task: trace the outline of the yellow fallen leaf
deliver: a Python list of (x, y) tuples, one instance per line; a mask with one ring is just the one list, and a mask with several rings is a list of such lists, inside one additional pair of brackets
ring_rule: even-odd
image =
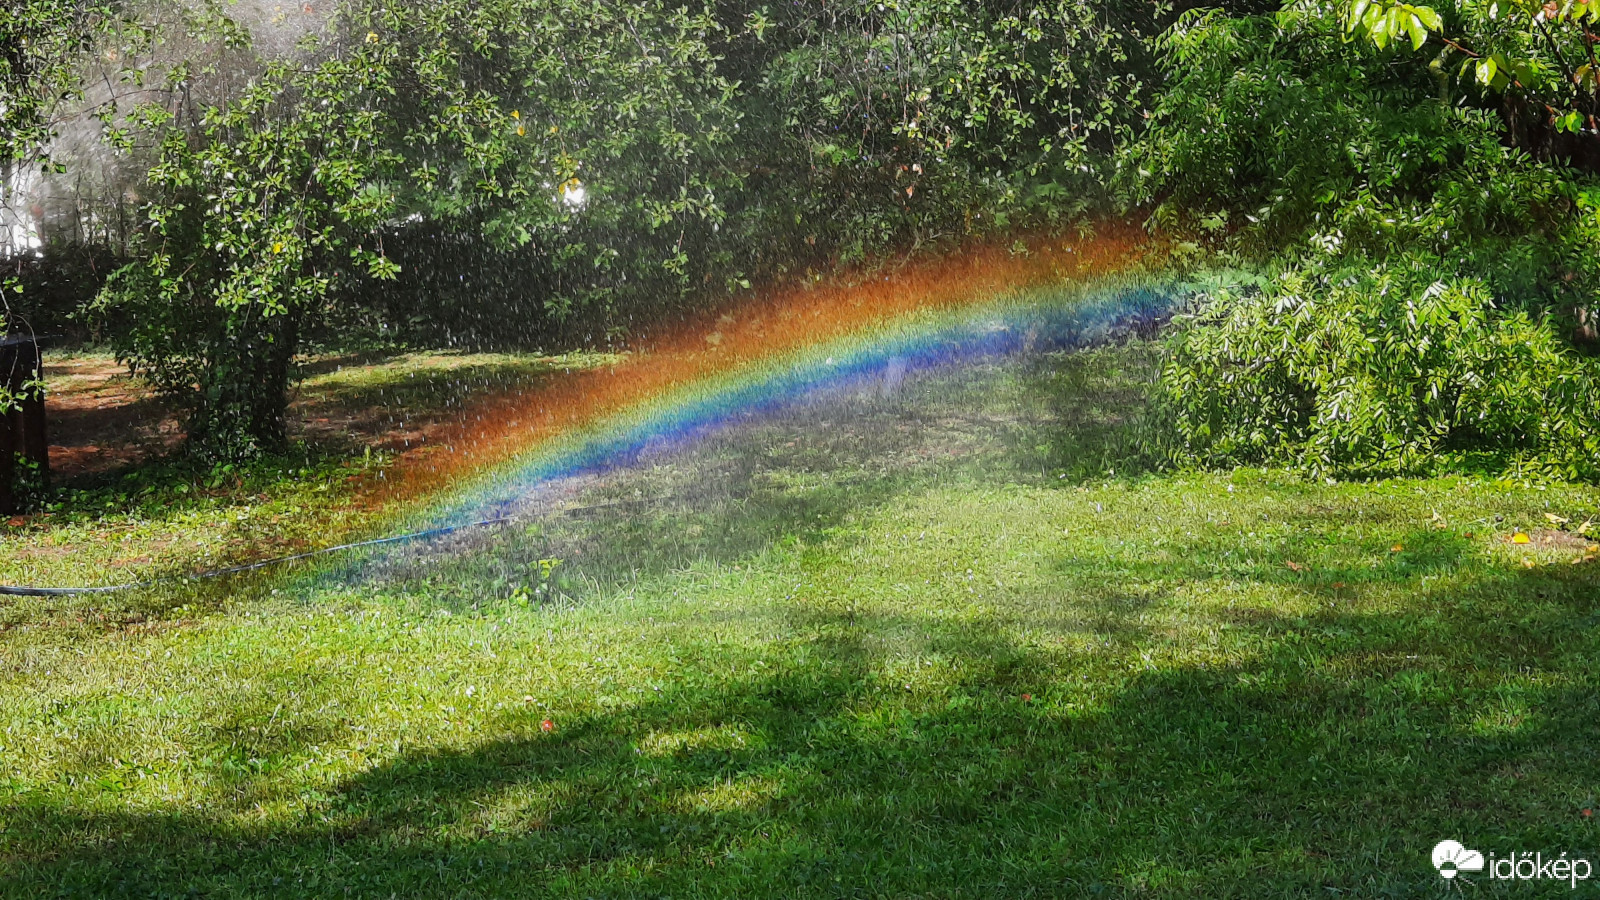
[(1586, 553), (1593, 554), (1600, 554), (1600, 544), (1592, 544), (1587, 546)]
[(1525, 568), (1533, 568), (1537, 565), (1535, 561), (1528, 558), (1524, 558), (1522, 562)]
[(512, 118), (516, 119), (520, 119), (520, 112), (517, 110), (513, 110), (511, 114)]
[(1551, 523), (1559, 526), (1570, 523), (1570, 519), (1551, 513), (1544, 513), (1545, 516)]
[(1530, 538), (1525, 532), (1517, 531), (1510, 539), (1513, 544), (1528, 544), (1532, 542)]
[(516, 134), (519, 136), (523, 136), (525, 133), (525, 127), (519, 124), (516, 129)]
[(1308, 567), (1304, 564), (1299, 563), (1295, 561), (1289, 560), (1286, 562), (1286, 566), (1291, 570), (1297, 573), (1306, 571)]
[(1391, 547), (1391, 553), (1398, 553), (1404, 550), (1403, 544), (1397, 543)]

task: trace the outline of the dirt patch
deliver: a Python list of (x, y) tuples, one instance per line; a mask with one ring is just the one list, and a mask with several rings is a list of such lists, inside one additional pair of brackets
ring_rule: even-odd
[[(46, 358), (45, 372), (51, 470), (58, 481), (119, 470), (178, 449), (184, 435), (180, 411), (107, 355)], [(403, 455), (431, 445), (460, 414), (460, 409), (421, 409), (403, 402), (374, 405), (362, 402), (344, 403), (337, 395), (308, 391), (293, 396), (288, 412), (290, 438), (313, 444), (359, 451), (362, 446)], [(364, 357), (313, 362), (311, 372), (373, 362)]]
[(1595, 544), (1596, 540), (1575, 533), (1546, 529), (1539, 529), (1527, 532), (1531, 546), (1562, 550), (1584, 551), (1591, 545)]
[(46, 362), (44, 368), (51, 468), (57, 477), (65, 479), (117, 469), (174, 449), (182, 438), (181, 424), (174, 410), (109, 357), (70, 357)]

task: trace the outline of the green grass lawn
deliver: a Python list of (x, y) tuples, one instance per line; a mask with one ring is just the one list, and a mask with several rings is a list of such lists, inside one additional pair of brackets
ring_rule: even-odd
[[(298, 441), (290, 453), (235, 466), (199, 468), (180, 457), (157, 457), (91, 474), (67, 474), (62, 489), (32, 514), (9, 521), (0, 516), (0, 583), (50, 587), (123, 583), (184, 574), (327, 546), (334, 538), (367, 536), (380, 520), (371, 508), (352, 502), (364, 483), (379, 478), (399, 454), (419, 445), (430, 427), (458, 416), (476, 393), (513, 391), (568, 372), (612, 362), (613, 355), (580, 352), (559, 355), (435, 352), (358, 357), (333, 356), (311, 360), (296, 390), (290, 418)], [(60, 624), (86, 621), (92, 626), (142, 621), (153, 609), (148, 597), (125, 595), (81, 603), (68, 600), (17, 600), (0, 603), (0, 630), (48, 619)], [(88, 388), (111, 404), (150, 405), (137, 383), (93, 381)], [(115, 365), (105, 354), (87, 353), (50, 362), (68, 373), (78, 364), (99, 370)], [(125, 411), (110, 409), (110, 419), (97, 439), (114, 443), (126, 428)], [(64, 374), (46, 383), (52, 397), (70, 396), (84, 376)]]
[[(1136, 346), (927, 378), (888, 398), (842, 392), (818, 405), (740, 424), (685, 451), (648, 453), (627, 469), (574, 479), (558, 505), (513, 527), (353, 564), (139, 597), (146, 622), (88, 627), (68, 616), (21, 615), (0, 637), (0, 888), (3, 896), (254, 897), (1303, 897), (1448, 895), (1427, 854), (1445, 836), (1483, 851), (1600, 856), (1593, 809), (1600, 800), (1600, 564), (1572, 529), (1600, 508), (1597, 489), (1459, 478), (1328, 484), (1273, 471), (1141, 475), (1124, 438), (1154, 351)], [(1586, 896), (1597, 889), (1479, 879), (1465, 895)], [(546, 580), (538, 562), (562, 560)]]

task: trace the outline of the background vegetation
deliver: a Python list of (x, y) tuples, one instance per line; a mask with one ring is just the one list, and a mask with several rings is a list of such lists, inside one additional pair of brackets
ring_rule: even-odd
[(1252, 291), (1216, 294), (1182, 320), (1160, 397), (1171, 416), (1174, 453), (1217, 461), (1289, 461), (1325, 473), (1417, 472), (1462, 463), (1462, 453), (1492, 455), (1494, 467), (1592, 479), (1597, 428), (1594, 312), (1600, 197), (1593, 177), (1594, 121), (1571, 116), (1593, 106), (1593, 81), (1571, 82), (1562, 73), (1592, 55), (1588, 9), (1569, 5), (1460, 4), (1439, 14), (1423, 6), (1296, 3), (1271, 16), (1235, 17), (1208, 10), (1190, 13), (1159, 41), (1169, 78), (1147, 131), (1132, 152), (1137, 198), (1153, 204), (1153, 221), (1192, 232), (1199, 242), (1246, 261), (1265, 277)]
[[(1167, 412), (1163, 452), (1175, 459), (1290, 462), (1324, 472), (1411, 472), (1459, 459), (1574, 478), (1593, 478), (1597, 263), (1600, 200), (1593, 6), (1585, 2), (1412, 4), (1374, 0), (1113, 4), (1079, 0), (852, 2), (771, 7), (752, 3), (591, 5), (570, 0), (499, 0), (489, 3), (364, 0), (276, 11), (197, 2), (30, 0), (8, 26), (4, 115), (8, 172), (39, 180), (7, 187), (7, 198), (43, 197), (44, 255), (13, 253), (9, 297), (42, 323), (70, 315), (187, 408), (190, 449), (223, 461), (283, 448), (285, 391), (304, 347), (408, 342), (438, 346), (607, 345), (648, 331), (690, 306), (775, 281), (816, 278), (832, 267), (1019, 229), (1073, 227), (1100, 215), (1132, 216), (1175, 239), (1182, 265), (1241, 265), (1261, 275), (1255, 287), (1207, 296), (1181, 322), (1158, 401)], [(1241, 387), (1256, 404), (1221, 402)]]

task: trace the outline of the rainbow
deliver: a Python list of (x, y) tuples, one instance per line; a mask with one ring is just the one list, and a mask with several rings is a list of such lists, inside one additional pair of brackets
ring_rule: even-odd
[(628, 353), (614, 366), (576, 372), (543, 387), (484, 400), (430, 449), (413, 452), (389, 473), (374, 494), (401, 507), (405, 529), (447, 528), (506, 515), (542, 485), (564, 477), (628, 464), (644, 450), (683, 445), (732, 420), (788, 407), (825, 390), (870, 380), (895, 381), (914, 372), (1022, 351), (1067, 348), (1095, 343), (1121, 323), (1153, 317), (1168, 309), (1176, 288), (1143, 275), (1144, 247), (1121, 232), (1073, 242), (1038, 241), (1024, 248), (978, 250), (885, 275), (879, 273), (832, 287), (776, 293), (705, 317)]
[[(1118, 326), (1159, 316), (1196, 288), (1152, 277), (1148, 260), (1154, 255), (1136, 231), (1113, 225), (1106, 233), (1073, 241), (1055, 238), (973, 250), (916, 265), (751, 297), (636, 347), (614, 365), (578, 371), (535, 388), (482, 398), (428, 446), (411, 450), (357, 489), (352, 505), (373, 514), (362, 521), (390, 523), (380, 536), (187, 576), (190, 580), (223, 577), (342, 551), (377, 548), (506, 519), (542, 486), (569, 476), (630, 464), (644, 450), (686, 444), (725, 423), (806, 402), (825, 390), (876, 379), (889, 387), (911, 373), (1029, 350), (1068, 349), (1101, 341)], [(152, 586), (165, 579), (92, 587), (0, 586), (0, 595), (50, 596), (101, 593)]]

